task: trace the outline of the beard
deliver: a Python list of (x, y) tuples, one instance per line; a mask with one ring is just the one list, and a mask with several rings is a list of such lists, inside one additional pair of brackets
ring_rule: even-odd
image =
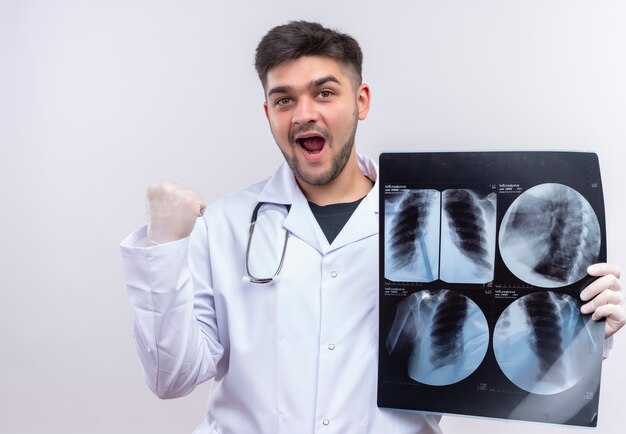
[[(291, 157), (281, 150), (288, 164), (296, 178), (310, 185), (317, 186), (323, 186), (329, 184), (339, 176), (344, 169), (351, 155), (355, 139), (358, 121), (355, 112), (353, 128), (350, 135), (337, 154), (333, 157), (330, 168), (325, 172), (315, 176), (304, 172), (295, 156), (295, 151)], [(316, 131), (323, 135), (326, 141), (325, 145), (327, 147), (332, 137), (326, 129), (313, 125), (299, 130), (295, 130), (290, 133), (290, 143), (292, 147), (301, 146), (291, 138), (302, 131)]]

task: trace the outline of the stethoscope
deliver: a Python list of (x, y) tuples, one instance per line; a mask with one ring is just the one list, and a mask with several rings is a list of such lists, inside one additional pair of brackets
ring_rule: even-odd
[(280, 277), (279, 275), (282, 268), (285, 257), (286, 249), (289, 236), (289, 231), (285, 229), (285, 236), (280, 261), (276, 271), (271, 277), (256, 277), (251, 274), (249, 266), (249, 257), (254, 229), (256, 224), (258, 212), (263, 205), (270, 204), (282, 206), (287, 210), (287, 213), (289, 213), (291, 205), (268, 203), (270, 202), (259, 202), (255, 207), (252, 214), (247, 244), (245, 259), (246, 276), (243, 277), (243, 280), (253, 283), (264, 284), (278, 281)]

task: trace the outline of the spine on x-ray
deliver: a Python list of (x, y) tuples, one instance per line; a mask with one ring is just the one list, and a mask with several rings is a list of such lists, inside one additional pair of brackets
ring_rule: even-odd
[(432, 325), (431, 340), (432, 352), (430, 359), (432, 365), (436, 368), (453, 363), (463, 355), (463, 328), (468, 308), (468, 300), (465, 296), (453, 291), (446, 291), (444, 296), (437, 305), (433, 319)]
[(571, 190), (566, 190), (561, 194), (565, 197), (557, 198), (542, 210), (550, 215), (550, 222), (547, 252), (534, 267), (534, 271), (551, 279), (565, 282), (569, 280), (572, 272), (586, 266), (583, 253), (585, 244), (586, 231), (583, 225), (584, 219), (583, 209), (581, 200), (577, 196), (565, 194)]
[(541, 291), (529, 295), (523, 298), (523, 306), (527, 315), (527, 322), (532, 331), (531, 335), (531, 346), (534, 350), (539, 362), (540, 372), (540, 376), (544, 375), (549, 371), (556, 373), (558, 370), (553, 369), (559, 358), (563, 353), (562, 343), (562, 332), (556, 303), (552, 298), (552, 293), (545, 291)]

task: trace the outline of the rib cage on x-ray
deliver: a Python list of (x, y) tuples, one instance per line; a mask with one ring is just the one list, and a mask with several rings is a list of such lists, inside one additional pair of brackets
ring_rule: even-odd
[(432, 354), (430, 358), (431, 364), (436, 368), (449, 364), (451, 364), (460, 359), (463, 351), (463, 327), (468, 308), (468, 300), (465, 296), (453, 291), (445, 291), (443, 299), (438, 305), (435, 311), (432, 324)]
[(387, 349), (391, 355), (401, 349), (408, 349), (410, 354), (407, 361), (407, 372), (409, 377), (416, 381), (426, 384), (440, 386), (456, 383), (470, 375), (480, 364), (485, 356), (489, 339), (488, 327), (485, 316), (475, 303), (460, 293), (444, 289), (442, 290), (424, 290), (411, 294), (398, 304), (395, 318), (387, 338)]
[(387, 195), (385, 199), (385, 278), (396, 281), (427, 282), (435, 280), (438, 275), (438, 241), (439, 223), (438, 212), (440, 196), (437, 190), (405, 190), (396, 194)]
[(497, 361), (504, 374), (515, 384), (528, 392), (547, 395), (561, 392), (571, 387), (581, 379), (592, 361), (595, 346), (602, 343), (594, 342), (585, 323), (585, 319), (579, 311), (580, 303), (568, 295), (551, 291), (538, 291), (520, 298), (506, 308), (496, 323), (493, 340), (494, 352)]
[(549, 288), (561, 287), (576, 282), (586, 275), (586, 267), (595, 262), (600, 250), (600, 226), (596, 215), (591, 206), (581, 194), (569, 187), (561, 184), (541, 184), (526, 191), (517, 198), (506, 212), (502, 222), (499, 239), (500, 249), (505, 264), (518, 278), (532, 285)]
[(496, 193), (491, 193), (482, 199), (475, 191), (467, 189), (449, 189), (444, 191), (442, 196), (443, 212), (441, 248), (441, 279), (450, 283), (486, 283), (493, 280), (494, 274), (496, 215)]

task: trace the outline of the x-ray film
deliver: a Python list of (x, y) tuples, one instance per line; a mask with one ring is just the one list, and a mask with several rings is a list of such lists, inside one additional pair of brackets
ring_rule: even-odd
[(597, 425), (604, 325), (581, 313), (580, 291), (595, 279), (585, 273), (590, 264), (607, 260), (603, 197), (598, 159), (592, 152), (527, 152), (405, 153), (385, 153), (380, 156), (380, 311), (378, 405), (387, 408), (585, 426)]

